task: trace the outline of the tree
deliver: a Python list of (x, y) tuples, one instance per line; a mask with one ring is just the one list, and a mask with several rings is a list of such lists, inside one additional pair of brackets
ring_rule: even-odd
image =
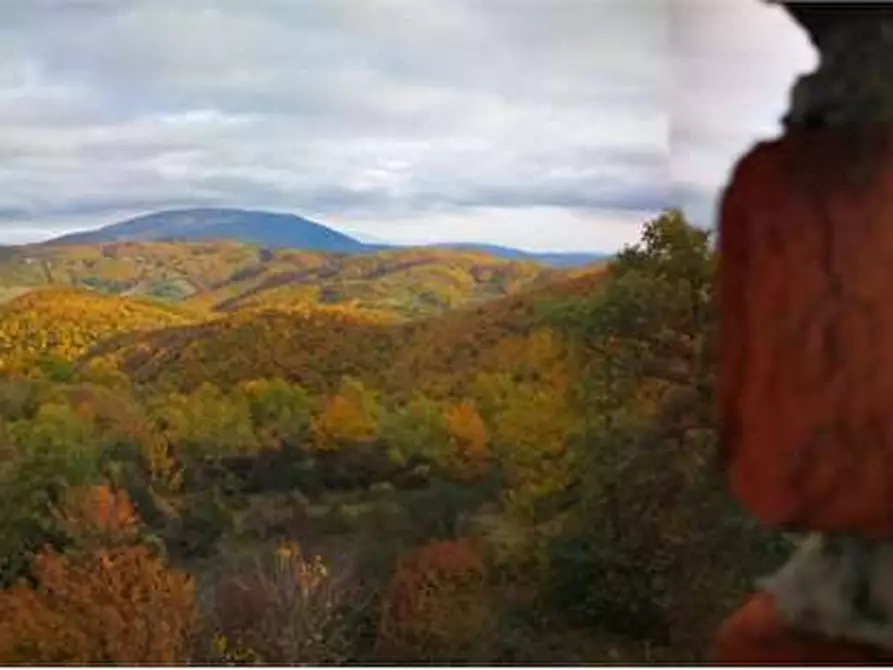
[(241, 388), (247, 397), (256, 432), (261, 435), (264, 442), (274, 446), (284, 443), (291, 445), (301, 445), (308, 436), (312, 404), (310, 396), (301, 386), (289, 383), (281, 378), (270, 380), (257, 380), (245, 383)]
[(387, 448), (390, 459), (397, 464), (403, 465), (416, 458), (429, 463), (436, 462), (438, 455), (444, 453), (448, 447), (449, 435), (442, 406), (438, 403), (418, 393), (411, 401), (390, 411), (384, 412), (381, 421), (381, 436)]
[(65, 492), (62, 503), (55, 512), (60, 526), (70, 538), (74, 539), (81, 548), (105, 548), (133, 544), (138, 538), (140, 520), (134, 506), (126, 492), (120, 489), (115, 489), (106, 484), (73, 488)]
[(100, 476), (100, 451), (95, 444), (96, 436), (91, 422), (81, 416), (67, 404), (47, 403), (40, 406), (33, 419), (14, 422), (7, 428), (8, 437), (13, 443), (11, 458), (0, 463), (0, 584), (7, 584), (26, 571), (34, 553), (47, 544), (57, 547), (65, 546), (70, 541), (52, 512), (63, 503), (65, 492), (75, 487), (98, 483)]
[(641, 243), (624, 250), (611, 265), (602, 290), (590, 298), (552, 306), (548, 319), (591, 355), (576, 398), (587, 419), (573, 449), (574, 482), (552, 498), (554, 513), (564, 520), (553, 544), (553, 595), (562, 610), (607, 628), (641, 636), (643, 631), (656, 640), (667, 638), (697, 648), (731, 593), (739, 593), (749, 578), (768, 568), (777, 556), (766, 536), (750, 527), (725, 494), (715, 461), (716, 435), (713, 411), (715, 353), (713, 344), (716, 321), (713, 282), (716, 258), (707, 232), (690, 226), (679, 211), (671, 211), (646, 224)]
[(445, 413), (445, 425), (449, 438), (449, 451), (443, 460), (446, 468), (462, 480), (471, 481), (479, 479), (487, 473), (490, 465), (491, 457), (488, 447), (488, 431), (474, 404), (467, 399), (459, 403), (448, 407)]
[(484, 646), (490, 642), (487, 632), (494, 623), (487, 590), (487, 572), (481, 555), (469, 540), (443, 540), (429, 543), (402, 556), (384, 595), (379, 628), (378, 650), (383, 661), (395, 663), (452, 663), (464, 661), (480, 661)]
[(581, 410), (574, 402), (571, 369), (575, 354), (558, 333), (548, 328), (538, 328), (526, 337), (506, 338), (497, 348), (494, 357), (505, 372), (479, 374), (473, 387), (486, 414), (491, 431), (492, 449), (502, 471), (505, 489), (504, 494), (510, 514), (527, 523), (537, 523), (540, 505), (543, 500), (567, 487), (573, 481), (568, 450), (570, 440), (579, 433)]
[(156, 420), (167, 439), (176, 449), (177, 455), (195, 461), (216, 461), (224, 457), (255, 452), (257, 447), (257, 439), (253, 429), (249, 402), (237, 394), (227, 394), (214, 384), (205, 383), (188, 395), (173, 394), (156, 402), (155, 412)]
[(343, 664), (352, 657), (357, 619), (365, 615), (366, 600), (350, 575), (336, 571), (318, 556), (305, 556), (296, 542), (279, 546), (273, 556), (263, 556), (250, 566), (234, 566), (217, 581), (211, 594), (208, 624), (216, 633), (216, 657), (212, 661), (249, 659), (266, 664), (287, 665), (301, 664), (320, 665)]
[(322, 412), (311, 421), (311, 428), (315, 449), (323, 451), (337, 449), (340, 443), (345, 442), (365, 443), (373, 441), (378, 437), (381, 417), (381, 408), (375, 394), (360, 381), (349, 377), (343, 380), (337, 393), (326, 400)]
[(0, 662), (5, 664), (118, 665), (156, 664), (187, 664), (195, 618), (193, 585), (189, 577), (166, 566), (142, 546), (123, 546), (118, 548), (87, 551), (79, 554), (63, 555), (50, 551), (41, 553), (35, 560), (33, 571), (36, 584), (34, 588), (21, 584), (0, 592)]

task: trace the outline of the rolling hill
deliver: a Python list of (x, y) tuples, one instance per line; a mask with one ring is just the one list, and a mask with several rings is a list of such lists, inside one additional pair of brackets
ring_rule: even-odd
[(442, 243), (427, 246), (437, 248), (459, 251), (469, 251), (486, 254), (498, 258), (530, 262), (556, 267), (581, 267), (607, 260), (610, 256), (609, 254), (565, 252), (529, 252), (498, 245), (479, 243)]
[[(754, 578), (778, 567), (795, 548), (774, 529), (761, 530), (726, 496), (715, 464), (720, 435), (713, 415), (715, 353), (709, 346), (717, 321), (713, 280), (716, 257), (708, 236), (674, 211), (647, 225), (642, 243), (609, 265), (570, 270), (493, 257), (476, 248), (380, 250), (369, 254), (338, 254), (215, 241), (41, 245), (0, 252), (0, 398), (0, 611), (0, 659), (8, 664), (107, 661), (114, 646), (125, 660), (145, 656), (142, 637), (111, 645), (89, 633), (125, 619), (150, 630), (157, 621), (189, 621), (193, 627), (162, 639), (183, 646), (180, 665), (290, 664), (316, 660), (380, 665), (419, 660), (450, 665), (696, 662), (729, 610), (751, 595)], [(311, 629), (292, 626), (294, 575), (308, 596)], [(141, 611), (129, 596), (157, 592), (160, 581), (185, 587)]]
[(337, 307), (309, 306), (289, 312), (275, 311), (242, 312), (207, 322), (176, 326), (148, 333), (135, 332), (109, 339), (89, 352), (81, 361), (86, 364), (104, 361), (124, 371), (136, 383), (183, 391), (193, 390), (206, 381), (227, 386), (254, 379), (282, 377), (317, 392), (331, 391), (344, 376), (364, 377), (384, 364), (395, 348), (400, 333), (389, 321), (375, 314)]
[(19, 297), (0, 307), (0, 371), (7, 373), (26, 369), (47, 354), (58, 359), (73, 361), (95, 344), (118, 333), (129, 333), (185, 324), (191, 320), (190, 316), (172, 307), (144, 302), (139, 300), (105, 296), (92, 292), (63, 287), (42, 289)]
[(435, 397), (447, 397), (470, 384), (478, 373), (505, 371), (520, 364), (510, 347), (530, 337), (540, 327), (539, 304), (556, 297), (584, 298), (597, 289), (602, 280), (602, 271), (596, 270), (551, 281), (475, 306), (452, 310), (447, 314), (408, 321), (388, 318), (388, 314), (343, 306), (305, 303), (290, 310), (243, 310), (205, 322), (174, 326), (151, 332), (136, 332), (111, 338), (88, 352), (81, 363), (106, 362), (126, 373), (137, 384), (189, 392), (206, 381), (225, 387), (258, 378), (284, 378), (316, 392), (332, 391), (346, 374), (382, 389), (389, 397), (407, 400), (418, 390)]
[[(119, 242), (178, 241), (235, 241), (273, 249), (290, 248), (331, 253), (362, 254), (410, 248), (404, 246), (380, 243), (368, 244), (321, 224), (296, 215), (252, 210), (215, 208), (195, 208), (156, 212), (117, 223), (95, 230), (66, 235), (43, 243), (50, 245), (71, 244), (80, 245)], [(430, 247), (484, 253), (497, 258), (537, 263), (558, 267), (568, 267), (592, 264), (606, 258), (605, 254), (575, 253), (534, 253), (497, 245), (474, 243), (447, 243), (426, 245)]]
[(307, 303), (350, 304), (365, 310), (383, 310), (408, 318), (441, 313), (447, 309), (503, 297), (528, 285), (551, 281), (566, 272), (528, 262), (502, 260), (481, 253), (440, 249), (413, 249), (349, 255), (287, 249), (270, 250), (231, 241), (217, 242), (122, 242), (92, 245), (80, 244), (40, 245), (20, 248), (0, 261), (0, 303), (42, 286), (69, 286), (89, 289), (105, 294), (159, 299), (170, 302), (182, 302), (198, 311), (229, 312), (250, 308), (290, 309)]
[(87, 354), (85, 361), (105, 361), (129, 375), (135, 383), (192, 389), (206, 379), (226, 386), (253, 378), (281, 376), (318, 392), (331, 388), (346, 374), (395, 391), (421, 388), (437, 394), (447, 381), (463, 383), (480, 368), (499, 341), (529, 335), (536, 319), (536, 304), (545, 294), (573, 292), (578, 285), (590, 290), (597, 282), (599, 269), (556, 269), (525, 261), (499, 259), (475, 249), (428, 248), (390, 249), (367, 254), (337, 254), (291, 249), (269, 249), (233, 241), (167, 242), (38, 245), (20, 248), (0, 261), (0, 288), (9, 301), (0, 307), (0, 352), (24, 365), (47, 353), (70, 361)]

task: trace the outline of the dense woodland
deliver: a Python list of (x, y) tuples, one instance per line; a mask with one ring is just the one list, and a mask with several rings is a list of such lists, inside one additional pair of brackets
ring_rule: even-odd
[(786, 540), (755, 527), (726, 495), (715, 459), (713, 248), (709, 237), (672, 210), (647, 224), (641, 241), (604, 266), (570, 272), (454, 251), (409, 251), (350, 256), (267, 250), (233, 243), (30, 247), (5, 252), (0, 268), (0, 529), (0, 663), (551, 663), (696, 661), (708, 651), (713, 628), (787, 552)]

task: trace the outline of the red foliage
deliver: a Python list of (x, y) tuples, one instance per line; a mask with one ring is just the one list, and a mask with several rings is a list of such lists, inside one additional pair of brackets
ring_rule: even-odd
[(211, 616), (214, 627), (238, 655), (267, 663), (289, 665), (296, 664), (327, 665), (343, 663), (347, 655), (349, 624), (343, 620), (345, 607), (360, 607), (357, 590), (343, 574), (333, 575), (328, 566), (318, 557), (305, 560), (296, 544), (279, 548), (273, 563), (260, 561), (251, 569), (242, 569), (223, 575), (217, 583), (214, 592), (214, 607)]
[(479, 552), (467, 539), (432, 542), (401, 557), (394, 575), (385, 593), (379, 628), (379, 650), (386, 658), (409, 660), (456, 660), (478, 641), (491, 614), (487, 606), (485, 565)]
[(193, 584), (187, 575), (168, 568), (145, 548), (137, 546), (95, 551), (69, 556), (48, 552), (37, 556), (34, 570), (37, 586), (33, 589), (22, 585), (0, 592), (0, 664), (175, 664), (187, 662), (195, 617)]

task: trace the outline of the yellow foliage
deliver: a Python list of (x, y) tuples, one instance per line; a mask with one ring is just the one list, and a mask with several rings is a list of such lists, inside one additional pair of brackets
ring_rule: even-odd
[(75, 488), (66, 492), (64, 506), (60, 514), (62, 522), (72, 536), (80, 535), (111, 543), (126, 542), (135, 538), (138, 522), (136, 511), (125, 491), (115, 490), (104, 484)]
[(539, 304), (557, 296), (589, 295), (602, 283), (601, 271), (591, 270), (570, 279), (563, 279), (469, 309), (455, 310), (446, 316), (408, 324), (398, 334), (399, 349), (392, 359), (387, 359), (382, 370), (383, 382), (388, 394), (405, 399), (415, 391), (437, 398), (453, 398), (465, 396), (476, 375), (516, 369), (520, 364), (536, 371), (539, 363), (527, 364), (527, 355), (542, 357), (542, 362), (560, 360), (563, 354), (553, 350), (559, 344), (552, 338), (541, 333), (515, 351), (505, 341), (524, 340), (541, 329), (537, 326)]
[(380, 409), (374, 396), (359, 382), (348, 379), (343, 383), (339, 393), (327, 398), (321, 413), (312, 419), (310, 429), (315, 448), (319, 450), (335, 449), (340, 441), (355, 442), (368, 442), (378, 438), (380, 422)]
[(458, 404), (448, 408), (445, 413), (445, 424), (451, 440), (451, 451), (448, 467), (465, 479), (473, 479), (484, 474), (488, 468), (490, 457), (488, 446), (488, 430), (472, 401), (464, 400)]
[(26, 371), (40, 358), (48, 354), (64, 360), (73, 361), (98, 342), (114, 334), (142, 330), (148, 330), (186, 323), (189, 318), (169, 308), (124, 298), (110, 297), (86, 291), (54, 288), (31, 292), (0, 307), (0, 356), (6, 372)]
[(530, 519), (537, 502), (563, 489), (573, 477), (568, 449), (571, 439), (578, 435), (583, 426), (583, 415), (573, 399), (573, 369), (575, 353), (550, 330), (540, 329), (523, 338), (508, 338), (495, 347), (493, 358), (504, 372), (479, 374), (473, 386), (487, 412), (495, 452), (506, 478), (505, 497), (513, 514)]
[(334, 391), (343, 376), (375, 370), (394, 348), (397, 334), (388, 324), (366, 314), (358, 313), (342, 307), (308, 306), (289, 312), (241, 312), (202, 324), (168, 329), (115, 343), (94, 352), (95, 357), (110, 357), (138, 383), (149, 383), (171, 389), (190, 391), (207, 381), (226, 388), (248, 381), (263, 378), (281, 378), (315, 392)]

